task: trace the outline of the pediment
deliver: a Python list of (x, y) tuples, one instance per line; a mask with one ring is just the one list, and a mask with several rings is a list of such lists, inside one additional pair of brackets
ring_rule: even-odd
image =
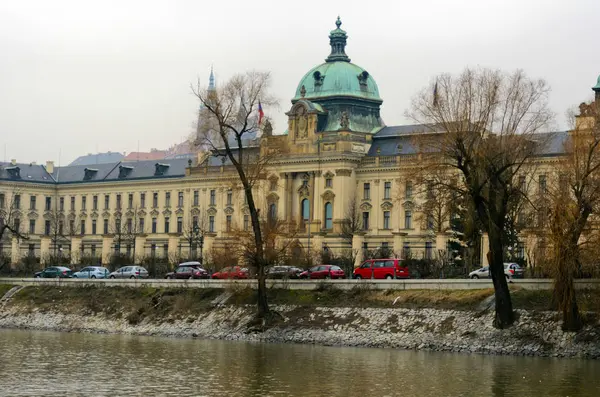
[(198, 208), (194, 208), (190, 211), (193, 216), (199, 216), (201, 211)]
[(102, 217), (105, 218), (110, 218), (110, 214), (111, 215), (108, 211), (104, 211), (102, 214)]
[(177, 211), (176, 209), (175, 214), (179, 216), (183, 215), (184, 212), (182, 208), (177, 208)]
[(302, 197), (309, 197), (309, 191), (308, 186), (304, 185), (302, 185), (298, 190), (298, 194)]
[(224, 211), (225, 213), (225, 214), (229, 215), (233, 214), (234, 210), (232, 207), (227, 207), (227, 209), (226, 207)]
[(271, 192), (266, 198), (268, 203), (274, 203), (278, 201), (279, 200), (279, 196), (275, 192)]
[(330, 171), (326, 171), (323, 175), (324, 178), (333, 178), (334, 176), (334, 174)]
[(114, 215), (115, 218), (121, 218), (122, 216), (122, 212), (120, 211), (115, 211), (113, 215)]
[(217, 214), (217, 210), (213, 207), (212, 207), (208, 209), (207, 212), (210, 215), (215, 215)]
[(323, 200), (328, 201), (332, 200), (335, 198), (335, 194), (331, 190), (327, 190), (321, 195), (323, 199)]
[(366, 202), (365, 202), (360, 205), (360, 209), (363, 211), (370, 211), (372, 209), (372, 205), (370, 203)]
[(137, 214), (140, 217), (145, 217), (146, 215), (147, 214), (145, 210), (139, 210)]
[(87, 212), (85, 210), (81, 210), (83, 211), (80, 211), (79, 216), (81, 218), (86, 218), (87, 216)]
[(94, 211), (94, 213), (93, 211), (90, 215), (92, 219), (97, 219), (99, 215), (98, 214), (98, 213)]
[(392, 209), (393, 208), (393, 204), (389, 201), (386, 201), (381, 204), (381, 208), (385, 211), (388, 211)]
[(408, 210), (412, 210), (415, 208), (415, 204), (412, 200), (408, 199), (410, 200), (405, 200), (402, 205), (404, 209)]
[(157, 217), (159, 215), (159, 211), (155, 209), (153, 209), (150, 213), (151, 216), (153, 217)]
[(171, 215), (172, 213), (172, 211), (171, 210), (167, 208), (168, 209), (166, 209), (162, 212), (163, 216), (166, 216), (167, 217)]
[(131, 218), (135, 215), (134, 211), (130, 210), (128, 210), (125, 215), (127, 216), (125, 217)]
[(30, 211), (29, 210), (28, 217), (32, 219), (37, 219), (39, 216), (39, 214), (34, 210)]

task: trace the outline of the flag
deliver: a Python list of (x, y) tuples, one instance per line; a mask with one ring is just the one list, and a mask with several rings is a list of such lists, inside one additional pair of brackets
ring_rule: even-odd
[(438, 85), (437, 80), (434, 87), (433, 96), (433, 106), (436, 107), (438, 106)]
[(260, 125), (264, 116), (264, 113), (259, 99), (258, 104), (258, 114), (259, 118), (258, 121), (258, 125)]

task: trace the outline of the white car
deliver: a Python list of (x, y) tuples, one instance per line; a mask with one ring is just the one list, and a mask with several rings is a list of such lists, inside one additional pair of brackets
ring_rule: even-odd
[[(523, 278), (524, 273), (524, 269), (515, 263), (504, 263), (504, 273), (507, 279), (518, 278)], [(480, 268), (469, 273), (469, 278), (473, 279), (488, 278), (492, 278), (489, 269), (489, 265), (484, 267)]]

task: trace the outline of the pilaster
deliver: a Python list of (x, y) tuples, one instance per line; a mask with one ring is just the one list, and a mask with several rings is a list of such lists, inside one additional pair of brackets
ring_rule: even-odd
[(20, 252), (20, 248), (19, 239), (16, 237), (12, 237), (11, 244), (11, 267), (14, 269), (19, 262), (21, 258)]
[(42, 236), (40, 239), (40, 264), (45, 266), (48, 262), (50, 255), (50, 246), (51, 240), (49, 236)]

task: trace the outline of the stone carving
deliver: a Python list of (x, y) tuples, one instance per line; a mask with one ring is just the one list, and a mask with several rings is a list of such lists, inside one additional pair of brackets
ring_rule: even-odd
[(366, 202), (360, 205), (360, 209), (363, 211), (370, 211), (372, 209), (372, 205), (370, 203)]
[(132, 210), (128, 210), (125, 215), (128, 217), (132, 217), (134, 216), (134, 212)]
[(268, 118), (265, 121), (263, 128), (264, 137), (265, 136), (272, 136), (273, 128)]
[(336, 144), (334, 143), (326, 143), (324, 144), (323, 145), (323, 151), (335, 151), (336, 147)]
[(337, 176), (351, 176), (352, 174), (352, 170), (350, 169), (338, 169), (335, 171)]
[(323, 175), (324, 178), (333, 178), (334, 176), (334, 174), (330, 171), (326, 171)]
[(349, 130), (349, 120), (348, 113), (345, 111), (343, 111), (340, 118), (340, 129), (343, 130)]
[(411, 210), (415, 208), (415, 204), (414, 203), (411, 199), (408, 199), (402, 204), (404, 209), (409, 210)]
[(150, 212), (150, 215), (153, 217), (157, 217), (159, 214), (158, 210), (154, 209)]
[[(102, 213), (102, 217), (105, 218), (110, 218), (110, 213), (108, 211), (105, 211)], [(70, 215), (69, 216), (70, 219), (74, 219), (76, 215), (72, 214)]]
[(172, 212), (170, 209), (166, 209), (161, 213), (165, 216), (169, 216), (173, 213)]
[(98, 214), (97, 212), (92, 212), (91, 215), (90, 215), (92, 219), (97, 219), (99, 215)]
[(275, 203), (279, 200), (279, 196), (275, 193), (273, 192), (269, 194), (266, 199), (267, 199), (267, 203), (271, 204), (273, 203)]
[(224, 209), (224, 213), (228, 215), (229, 215), (233, 214), (234, 210), (232, 207), (227, 207)]
[(334, 199), (335, 198), (335, 194), (330, 190), (326, 190), (322, 195), (323, 200), (328, 201), (330, 201)]
[(381, 204), (381, 208), (385, 211), (388, 211), (392, 209), (393, 208), (393, 204), (391, 202), (387, 201), (386, 201)]
[(595, 114), (595, 103), (593, 102), (589, 104), (583, 103), (582, 102), (579, 106), (580, 116), (585, 117), (593, 117)]
[(298, 190), (298, 193), (301, 198), (305, 198), (310, 196), (308, 186), (303, 184)]
[(183, 210), (180, 206), (175, 212), (175, 214), (179, 216), (183, 215), (184, 211)]
[(306, 89), (304, 85), (302, 85), (300, 92), (302, 98), (304, 98), (306, 94)]
[(200, 210), (198, 208), (194, 208), (191, 210), (191, 214), (194, 216), (199, 216), (200, 214)]
[(356, 152), (363, 153), (365, 152), (365, 148), (364, 145), (355, 143), (353, 143), (352, 146), (352, 152)]
[(215, 215), (217, 214), (217, 210), (213, 207), (214, 208), (209, 208), (207, 211), (208, 215)]
[(137, 214), (140, 217), (145, 217), (146, 215), (147, 214), (145, 210), (139, 210)]

